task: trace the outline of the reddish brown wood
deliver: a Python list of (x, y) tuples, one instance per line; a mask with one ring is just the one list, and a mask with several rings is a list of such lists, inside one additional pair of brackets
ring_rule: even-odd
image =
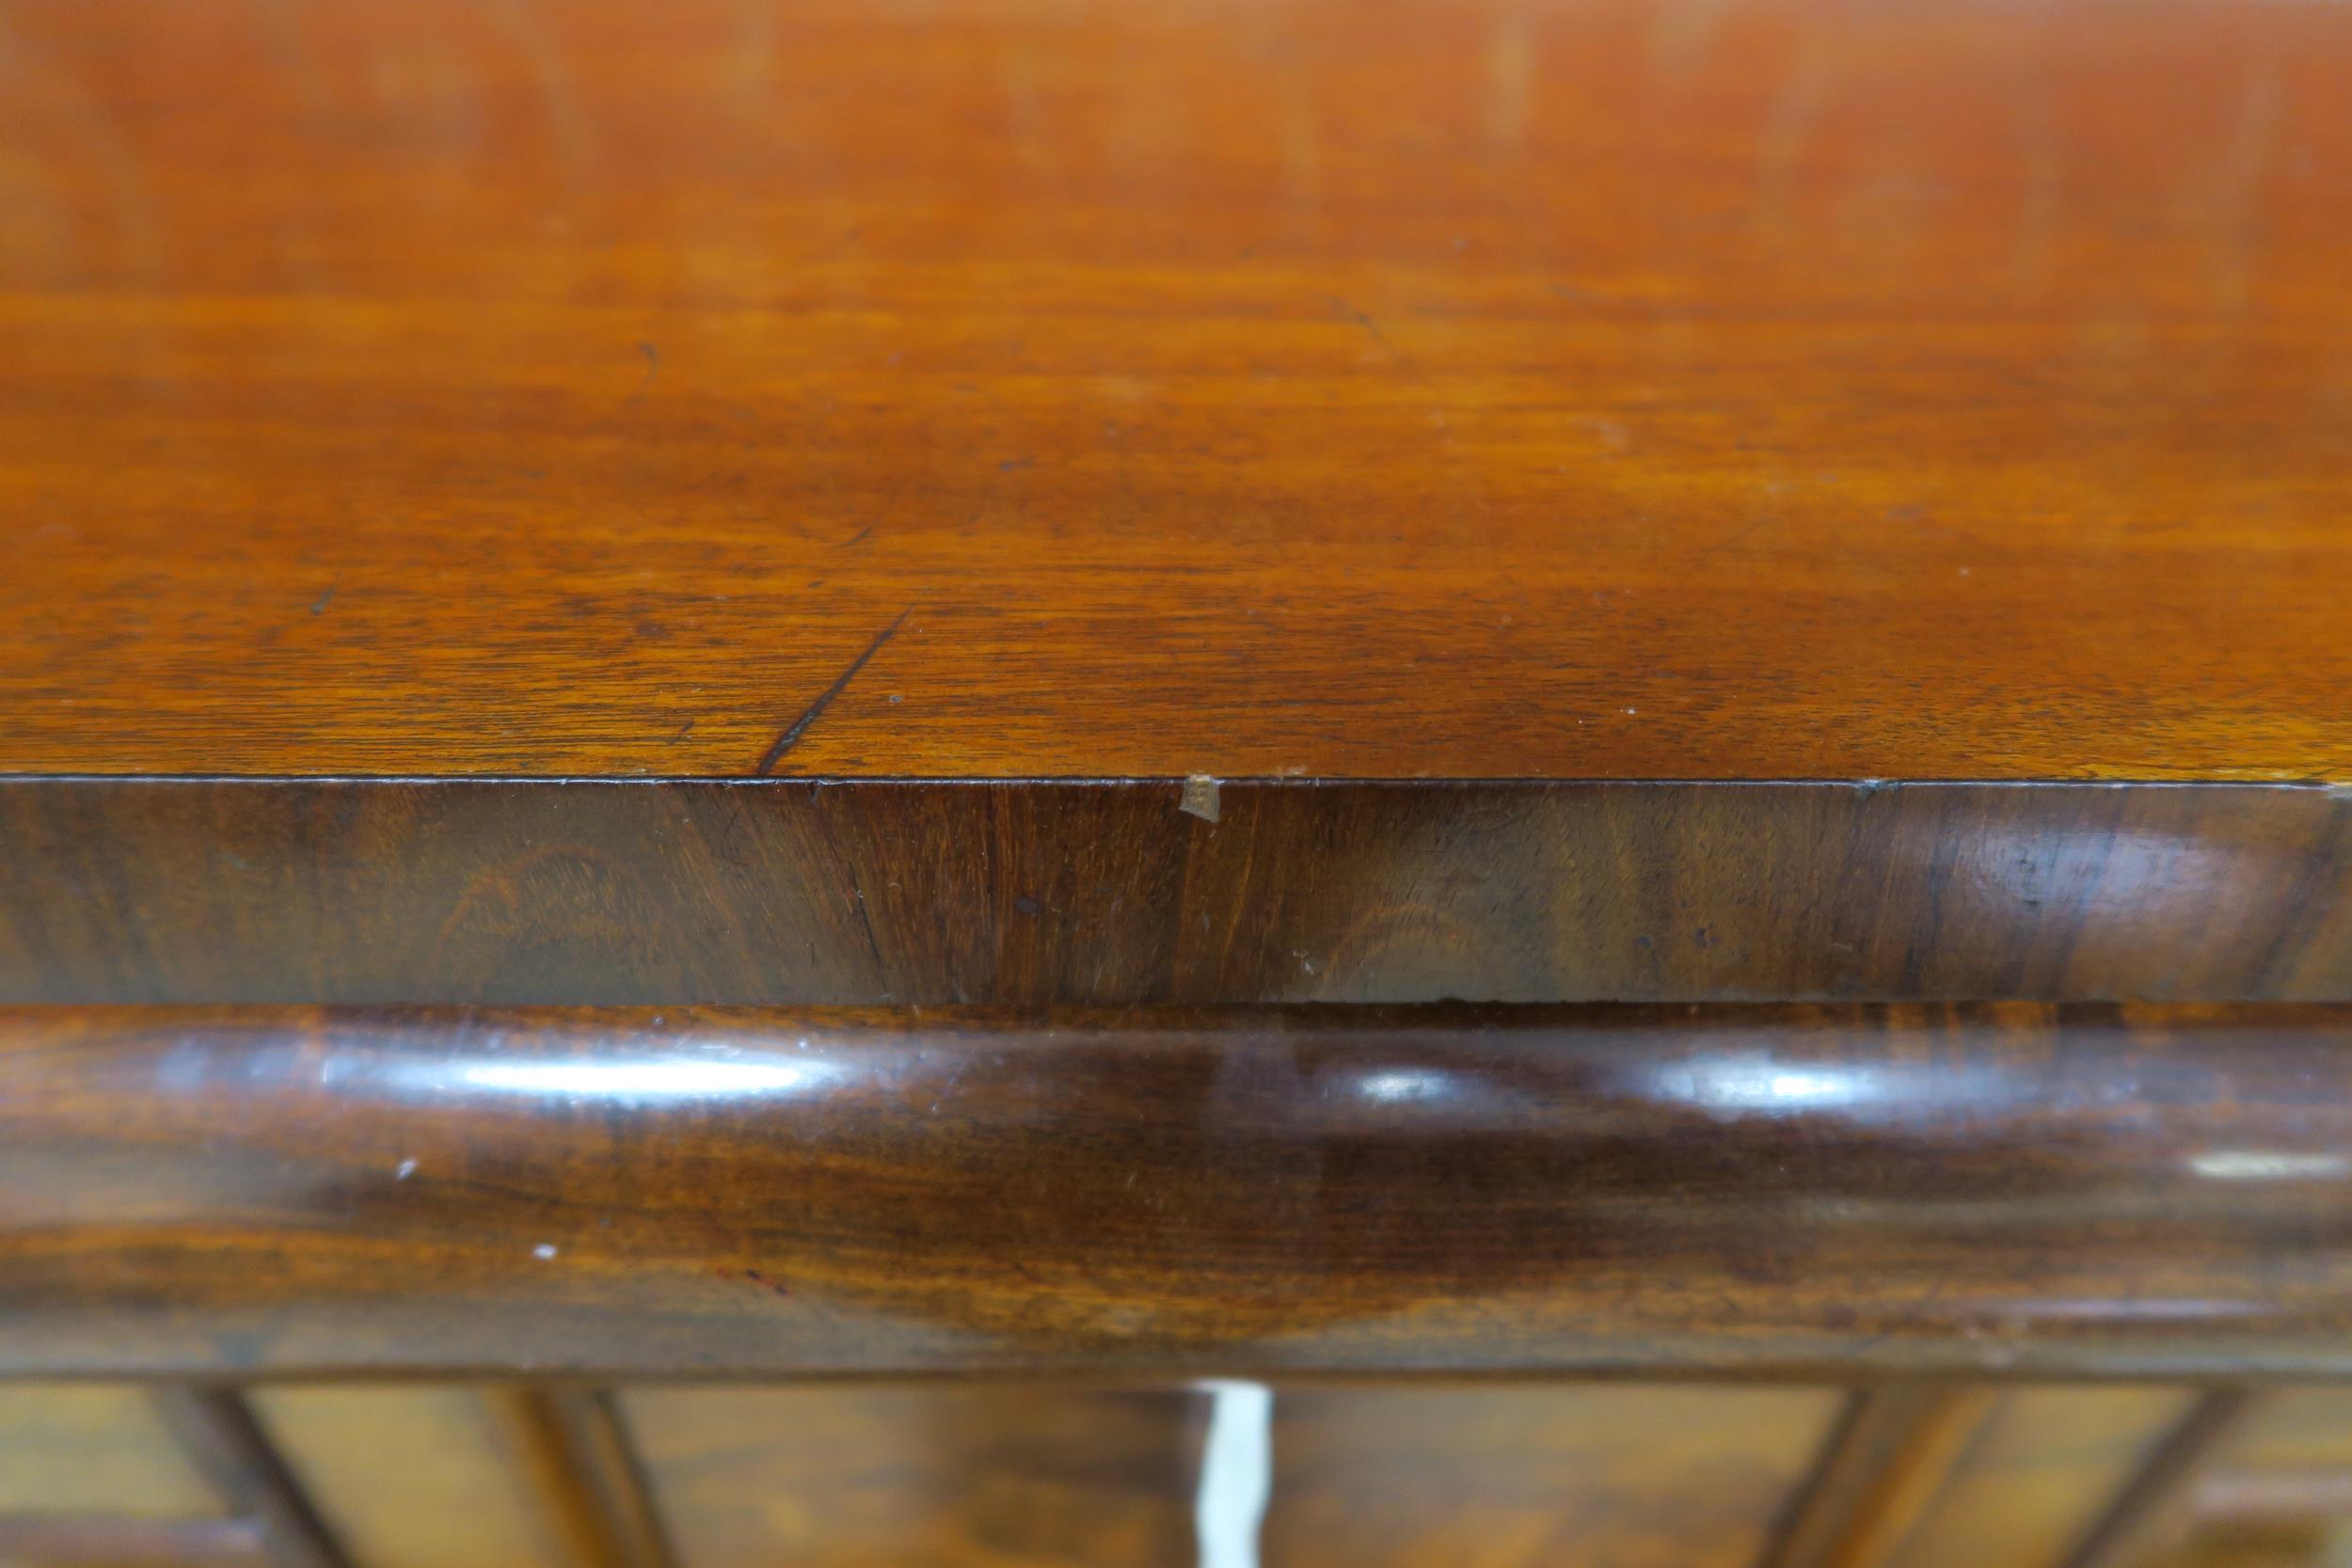
[(1554, 0), (944, 0), (943, 4), (381, 0), (289, 8), (248, 0), (17, 0), (0, 72), (0, 772), (335, 774), (2352, 779), (2352, 535), (2342, 526), (2352, 409), (2352, 9), (2322, 4)]
[(2280, 1376), (2351, 1373), (2352, 1016), (2344, 1007), (2063, 1008), (2015, 1006), (1941, 1008), (586, 1011), (20, 1009), (0, 1021), (0, 1373), (461, 1371), (667, 1375), (1014, 1370), (1161, 1376), (1206, 1373), (1664, 1370), (1731, 1375)]
[(303, 784), (19, 781), (0, 784), (0, 1000), (59, 1002), (1029, 1004), (1982, 998), (2352, 1000), (2352, 795), (2281, 786), (1957, 786), (1227, 784), (1215, 824), (1184, 812), (1176, 784)]

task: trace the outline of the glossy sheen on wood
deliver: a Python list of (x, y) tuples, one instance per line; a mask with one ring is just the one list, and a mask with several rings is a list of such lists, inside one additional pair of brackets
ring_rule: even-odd
[(422, 0), (15, 0), (0, 61), (0, 772), (657, 775), (2352, 778), (2352, 536), (2341, 526), (2352, 425), (2352, 9), (2326, 4), (1769, 0), (1165, 0), (1161, 3)]
[(763, 1373), (1020, 1370), (1133, 1373), (1635, 1370), (1867, 1378), (1898, 1373), (2276, 1375), (2352, 1372), (2351, 1010), (2313, 1007), (2066, 1009), (1995, 1007), (806, 1012), (15, 1010), (0, 1027), (0, 1373), (422, 1371)]
[(1223, 786), (1216, 823), (1183, 812), (1175, 784), (265, 783), (0, 782), (0, 999), (17, 1002), (1024, 1004), (2041, 998), (2352, 1001), (2352, 794), (2280, 786), (1955, 786), (1260, 784)]

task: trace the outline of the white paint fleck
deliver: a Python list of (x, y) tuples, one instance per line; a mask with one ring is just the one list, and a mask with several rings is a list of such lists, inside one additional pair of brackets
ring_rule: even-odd
[(1220, 819), (1220, 785), (1216, 779), (1202, 774), (1188, 777), (1184, 785), (1178, 810), (1214, 824)]
[(1213, 1399), (1196, 1499), (1195, 1527), (1200, 1568), (1258, 1568), (1261, 1527), (1272, 1489), (1271, 1390), (1262, 1383), (1218, 1380), (1198, 1386)]
[(396, 1180), (405, 1180), (413, 1176), (419, 1166), (415, 1158), (407, 1158), (401, 1161), (396, 1169)]
[(558, 1248), (551, 1243), (541, 1243), (533, 1248), (533, 1256), (542, 1260), (550, 1260), (558, 1256)]

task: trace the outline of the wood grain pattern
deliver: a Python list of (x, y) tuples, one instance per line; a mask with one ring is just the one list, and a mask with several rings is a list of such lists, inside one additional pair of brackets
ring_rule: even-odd
[(1183, 812), (1174, 784), (440, 784), (0, 781), (0, 1001), (27, 1002), (685, 1004), (1052, 1004), (1817, 999), (2352, 1000), (2352, 794), (2280, 786), (1227, 784), (1214, 824)]
[(1282, 1388), (1275, 1397), (1273, 1496), (1263, 1528), (1263, 1560), (1274, 1568), (1754, 1568), (1773, 1514), (1800, 1476), (1837, 1402), (1828, 1390), (1671, 1388), (1642, 1386)]
[(1352, 1371), (1665, 1371), (1753, 1377), (2341, 1375), (2352, 1371), (2352, 1218), (2343, 1164), (2352, 1134), (2352, 1014), (2341, 1007), (2130, 1008), (1931, 1007), (629, 1011), (18, 1009), (0, 1021), (0, 1374), (442, 1372), (713, 1375), (1006, 1370), (1159, 1376)]
[(1192, 1510), (1200, 1457), (1203, 1401), (1190, 1392), (984, 1386), (912, 1388), (650, 1389), (628, 1393), (624, 1402), (665, 1512), (675, 1521), (684, 1568), (1195, 1568)]
[(2147, 6), (1652, 0), (1229, 0), (753, 4), (16, 0), (0, 59), (0, 770), (37, 773), (717, 775), (2352, 779), (2352, 537), (2340, 526), (2352, 417), (2351, 12), (2339, 6), (2172, 0)]

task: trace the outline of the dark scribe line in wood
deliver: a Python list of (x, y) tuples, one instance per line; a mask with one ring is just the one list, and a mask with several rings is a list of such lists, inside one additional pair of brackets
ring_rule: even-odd
[(1033, 1374), (1100, 1377), (1661, 1373), (1869, 1384), (1953, 1377), (2264, 1379), (2351, 1376), (2352, 1006), (2007, 1005), (847, 1009), (17, 1008), (0, 1013), (0, 1374), (246, 1377), (475, 1374), (543, 1378)]

